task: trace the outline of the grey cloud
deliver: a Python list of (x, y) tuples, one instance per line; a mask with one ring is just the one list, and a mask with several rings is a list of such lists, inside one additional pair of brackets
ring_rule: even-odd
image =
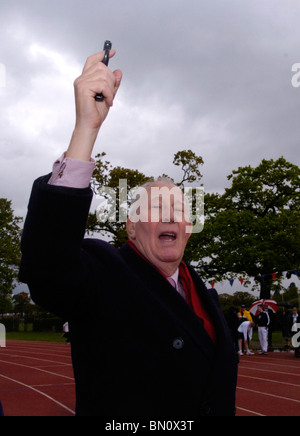
[[(115, 0), (55, 0), (51, 2), (43, 0), (14, 1), (2, 5), (0, 24), (2, 30), (0, 62), (6, 64), (9, 84), (6, 90), (0, 89), (0, 123), (1, 129), (0, 170), (9, 165), (18, 165), (20, 180), (12, 171), (2, 170), (0, 195), (13, 200), (19, 210), (24, 210), (33, 177), (51, 169), (52, 162), (58, 152), (66, 148), (74, 123), (74, 110), (71, 79), (65, 90), (51, 62), (45, 58), (39, 62), (28, 57), (28, 47), (33, 43), (59, 53), (71, 64), (82, 66), (87, 56), (101, 49), (104, 39), (111, 39), (118, 53), (111, 63), (111, 68), (122, 68), (124, 75), (119, 100), (109, 118), (97, 143), (96, 153), (104, 148), (111, 162), (156, 175), (166, 172), (176, 174), (170, 163), (178, 149), (191, 148), (204, 158), (204, 184), (207, 190), (222, 190), (226, 182), (226, 176), (238, 166), (257, 165), (262, 158), (276, 158), (282, 155), (299, 166), (299, 112), (300, 90), (291, 87), (291, 64), (300, 61), (298, 46), (300, 31), (298, 26), (300, 9), (298, 2), (293, 0), (265, 2), (258, 0), (201, 0), (154, 0), (150, 2)], [(26, 125), (8, 122), (8, 113), (18, 113), (19, 100), (26, 107), (46, 113), (53, 110), (52, 121), (47, 128), (39, 129), (36, 136), (24, 133)], [(32, 91), (39, 92), (35, 81), (44, 77), (50, 89), (48, 99), (46, 89), (40, 88), (40, 103)], [(34, 161), (34, 171), (30, 171), (30, 160)], [(62, 119), (56, 121), (57, 111)]]

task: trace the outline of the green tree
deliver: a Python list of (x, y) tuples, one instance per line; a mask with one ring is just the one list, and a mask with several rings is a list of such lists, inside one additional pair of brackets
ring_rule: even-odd
[(300, 218), (299, 213), (300, 201), (300, 171), (299, 167), (288, 162), (282, 157), (277, 160), (263, 160), (258, 167), (254, 168), (250, 166), (242, 167), (232, 173), (228, 178), (231, 182), (231, 187), (227, 188), (224, 194), (209, 194), (205, 196), (206, 218), (203, 232), (192, 237), (190, 250), (191, 260), (195, 261), (199, 270), (206, 278), (213, 277), (217, 280), (235, 278), (243, 274), (254, 277), (260, 285), (261, 298), (270, 298), (273, 280), (272, 273), (298, 269), (300, 262)]
[(20, 260), (20, 235), (21, 231), (19, 225), (19, 223), (23, 220), (19, 217), (14, 216), (14, 212), (11, 207), (11, 201), (1, 197), (0, 202), (0, 276), (0, 295), (4, 298), (13, 291), (15, 281), (17, 277)]
[(10, 295), (0, 295), (0, 314), (3, 319), (3, 315), (12, 311), (13, 310), (13, 306), (12, 301), (10, 297)]
[(32, 311), (34, 306), (32, 305), (31, 304), (30, 295), (25, 292), (21, 292), (21, 293), (14, 295), (13, 299), (14, 305), (14, 310), (17, 314), (18, 312), (22, 318), (29, 315)]
[(200, 171), (200, 165), (204, 164), (203, 158), (201, 156), (197, 156), (192, 150), (184, 150), (176, 153), (174, 156), (173, 165), (181, 167), (182, 173), (183, 173), (182, 178), (177, 184), (179, 186), (183, 186), (185, 182), (190, 184), (194, 182), (198, 182), (202, 179), (202, 175)]

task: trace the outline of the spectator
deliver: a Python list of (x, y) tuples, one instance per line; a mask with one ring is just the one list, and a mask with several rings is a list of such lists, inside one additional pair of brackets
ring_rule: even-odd
[(244, 343), (246, 354), (247, 355), (253, 355), (255, 354), (251, 352), (249, 348), (250, 341), (252, 340), (253, 333), (253, 329), (255, 325), (254, 323), (255, 322), (245, 321), (239, 326), (238, 330), (239, 336), (238, 334), (239, 340), (239, 355), (243, 357), (244, 354), (242, 350), (243, 341), (244, 339)]
[(247, 310), (245, 305), (241, 305), (241, 308), (239, 312), (238, 313), (238, 318), (241, 325), (244, 321), (248, 321), (253, 322), (253, 319), (251, 315), (250, 311)]
[(270, 320), (268, 328), (268, 346), (271, 348), (273, 345), (273, 331), (274, 317), (274, 313), (269, 307), (267, 303), (264, 303), (263, 306), (264, 311), (269, 315), (269, 320)]
[(259, 339), (261, 346), (261, 350), (260, 354), (265, 355), (267, 354), (268, 350), (268, 327), (270, 323), (269, 313), (265, 311), (263, 305), (259, 305), (258, 308), (258, 314), (256, 318), (257, 325), (258, 327)]
[(69, 323), (67, 322), (63, 324), (63, 336), (66, 340), (66, 343), (70, 343), (70, 338)]
[(286, 308), (284, 308), (284, 310), (282, 320), (282, 334), (285, 341), (285, 351), (289, 351), (291, 343), (292, 332), (293, 320), (291, 312)]

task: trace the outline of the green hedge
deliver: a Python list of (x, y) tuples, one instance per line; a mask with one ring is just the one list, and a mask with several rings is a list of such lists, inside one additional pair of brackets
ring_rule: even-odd
[(20, 317), (10, 316), (12, 317), (5, 317), (0, 319), (0, 323), (4, 324), (7, 332), (32, 332), (30, 331), (39, 332), (62, 332), (62, 329), (64, 322), (61, 318), (56, 317), (36, 318), (21, 319)]

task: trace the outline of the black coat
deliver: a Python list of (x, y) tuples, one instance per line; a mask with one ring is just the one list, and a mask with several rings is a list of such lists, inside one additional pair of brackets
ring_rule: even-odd
[(237, 372), (236, 355), (228, 328), (218, 303), (217, 294), (213, 291), (208, 291), (195, 271), (189, 268), (201, 300), (211, 315), (218, 335), (217, 346), (212, 343), (201, 322), (184, 300), (155, 268), (145, 261), (127, 244), (118, 250), (108, 243), (93, 239), (84, 239), (85, 227), (92, 197), (91, 189), (75, 189), (47, 185), (48, 175), (37, 180), (34, 184), (22, 238), (22, 258), (20, 272), (21, 281), (28, 283), (33, 301), (69, 321), (71, 335), (73, 364), (76, 383), (77, 403), (76, 407), (77, 415), (130, 416), (170, 416), (233, 415), (235, 411), (235, 396)]

